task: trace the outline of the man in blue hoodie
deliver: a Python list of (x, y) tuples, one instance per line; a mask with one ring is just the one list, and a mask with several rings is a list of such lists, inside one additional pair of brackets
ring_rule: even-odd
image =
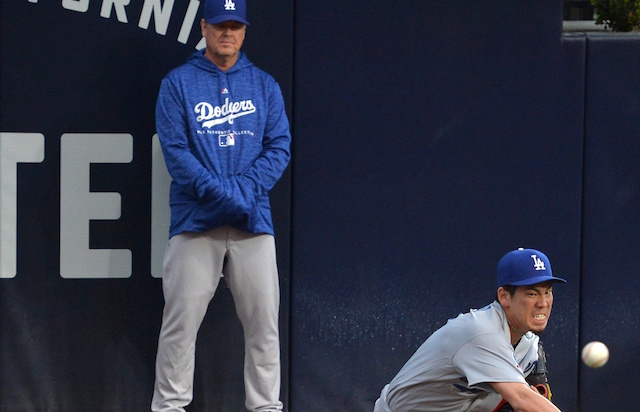
[(164, 258), (163, 289), (165, 304), (156, 360), (156, 378), (152, 403), (152, 411), (182, 411), (192, 401), (196, 335), (223, 273), (234, 299), (237, 314), (242, 324), (245, 340), (244, 379), (247, 411), (281, 411), (280, 392), (280, 349), (278, 323), (279, 301), (279, 285), (274, 234), (268, 194), (289, 164), (291, 138), (281, 90), (273, 78), (253, 65), (241, 50), (247, 27), (245, 0), (206, 0), (201, 27), (202, 34), (206, 41), (206, 48), (191, 55), (185, 64), (171, 71), (162, 81), (156, 108), (156, 126), (168, 170), (172, 178), (170, 193), (171, 222), (169, 240)]

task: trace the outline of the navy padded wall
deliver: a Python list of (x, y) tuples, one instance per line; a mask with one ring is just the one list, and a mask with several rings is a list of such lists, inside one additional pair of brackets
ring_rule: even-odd
[[(291, 402), (292, 410), (369, 411), (382, 388), (429, 335), (450, 317), (492, 301), (495, 291), (495, 265), (504, 252), (520, 246), (540, 248), (548, 253), (556, 272), (568, 278), (570, 284), (557, 288), (555, 310), (544, 340), (551, 360), (557, 404), (570, 411), (576, 404), (576, 362), (582, 151), (580, 94), (567, 89), (561, 35), (561, 2), (512, 2), (438, 1), (411, 2), (405, 7), (385, 2), (328, 2), (299, 3), (296, 8), (295, 135), (293, 208)], [(565, 113), (566, 104), (578, 109)]]
[(588, 35), (587, 64), (586, 131), (584, 235), (582, 267), (583, 271), (581, 295), (580, 338), (581, 346), (593, 340), (600, 340), (608, 345), (611, 352), (609, 362), (600, 369), (592, 369), (582, 366), (580, 372), (580, 408), (581, 412), (625, 410), (638, 404), (630, 390), (639, 386), (640, 374), (636, 366), (638, 360), (636, 343), (640, 338), (640, 303), (638, 296), (640, 285), (637, 260), (640, 255), (640, 222), (638, 215), (640, 208), (640, 77), (637, 69), (640, 65), (640, 36), (636, 34)]

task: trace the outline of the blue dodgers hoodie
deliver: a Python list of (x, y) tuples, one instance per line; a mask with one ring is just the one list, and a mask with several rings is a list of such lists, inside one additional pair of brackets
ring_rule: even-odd
[(224, 72), (204, 56), (204, 51), (197, 51), (188, 58), (187, 62), (171, 71), (162, 81), (156, 107), (156, 127), (167, 167), (172, 179), (170, 191), (171, 224), (169, 237), (184, 232), (204, 232), (227, 224), (248, 232), (274, 234), (268, 193), (282, 175), (289, 162), (291, 138), (281, 90), (272, 76), (254, 66), (241, 51), (238, 60), (232, 68)]

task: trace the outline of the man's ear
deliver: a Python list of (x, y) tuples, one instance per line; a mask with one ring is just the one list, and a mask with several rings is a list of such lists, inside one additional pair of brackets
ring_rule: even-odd
[(206, 25), (206, 22), (204, 18), (200, 21), (201, 30), (201, 34), (204, 38), (205, 33), (204, 33)]
[(504, 307), (508, 307), (510, 302), (510, 295), (508, 291), (502, 287), (499, 287), (497, 291), (497, 295), (499, 303)]

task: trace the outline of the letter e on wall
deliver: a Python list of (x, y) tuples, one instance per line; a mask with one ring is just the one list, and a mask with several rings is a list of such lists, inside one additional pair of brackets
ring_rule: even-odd
[(63, 134), (61, 138), (60, 200), (60, 275), (64, 278), (129, 278), (132, 272), (132, 255), (130, 249), (89, 249), (89, 220), (118, 220), (121, 214), (121, 197), (118, 192), (96, 193), (90, 191), (90, 163), (130, 163), (133, 158), (133, 137), (129, 134)]

